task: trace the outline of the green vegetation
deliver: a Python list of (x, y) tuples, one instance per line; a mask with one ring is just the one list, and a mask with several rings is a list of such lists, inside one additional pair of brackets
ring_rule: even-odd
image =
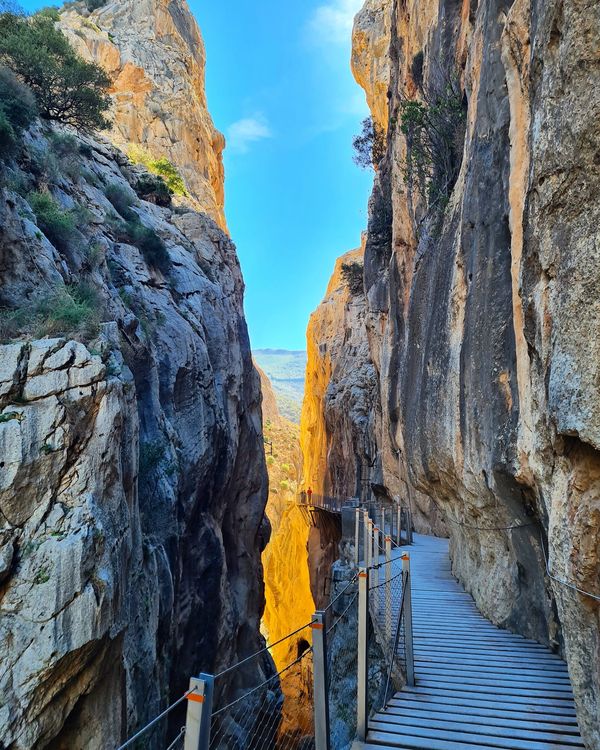
[(363, 265), (355, 261), (348, 263), (343, 263), (341, 267), (341, 272), (342, 276), (349, 288), (352, 295), (356, 296), (364, 293), (363, 272)]
[(85, 6), (89, 11), (93, 11), (97, 9), (106, 5), (107, 0), (85, 0)]
[(133, 222), (138, 219), (137, 215), (131, 208), (135, 199), (132, 193), (121, 185), (113, 183), (109, 185), (105, 188), (105, 195), (115, 209), (124, 220), (128, 222)]
[(50, 570), (48, 566), (44, 566), (35, 574), (33, 581), (36, 585), (42, 584), (48, 582), (50, 579)]
[(20, 421), (22, 420), (22, 415), (17, 412), (8, 412), (0, 415), (0, 424), (6, 423), (13, 420)]
[(376, 122), (375, 124), (370, 116), (362, 121), (362, 129), (361, 133), (353, 138), (353, 146), (355, 153), (353, 159), (354, 163), (364, 169), (373, 168), (377, 168), (382, 159), (385, 154), (386, 146), (385, 132)]
[(400, 102), (400, 128), (406, 139), (407, 151), (403, 168), (406, 184), (417, 191), (427, 203), (429, 212), (435, 209), (444, 209), (459, 172), (462, 159), (466, 115), (461, 90), (457, 81), (446, 79), (440, 92), (432, 92), (422, 88), (423, 100), (413, 100), (405, 99)]
[(136, 187), (136, 192), (139, 197), (145, 200), (160, 206), (166, 207), (170, 206), (172, 201), (171, 196), (172, 193), (163, 178), (157, 175), (147, 174), (139, 178)]
[(24, 335), (40, 338), (45, 336), (64, 335), (80, 337), (87, 341), (97, 335), (100, 319), (100, 300), (95, 290), (88, 284), (80, 283), (59, 288), (44, 296), (18, 309), (0, 311), (0, 341), (9, 341)]
[(164, 157), (158, 159), (154, 159), (149, 152), (137, 145), (131, 145), (128, 150), (128, 155), (132, 162), (145, 166), (149, 172), (162, 178), (171, 193), (177, 195), (187, 195), (184, 181), (177, 169), (169, 160)]
[(16, 76), (6, 66), (0, 66), (0, 151), (4, 155), (12, 153), (17, 145), (24, 130), (30, 126), (37, 116), (37, 107), (35, 99), (30, 89), (18, 80)]
[(55, 199), (47, 192), (34, 192), (29, 194), (28, 201), (36, 217), (38, 225), (42, 231), (55, 246), (58, 250), (66, 250), (75, 230), (75, 222), (71, 213), (62, 209)]
[(171, 267), (170, 257), (163, 241), (153, 229), (142, 225), (137, 215), (131, 208), (133, 197), (126, 189), (121, 186), (114, 184), (108, 186), (105, 191), (106, 196), (116, 210), (125, 221), (113, 222), (113, 230), (118, 241), (135, 245), (141, 252), (149, 266), (160, 270), (163, 274), (167, 274)]
[(165, 445), (162, 439), (141, 442), (139, 449), (139, 474), (143, 476), (147, 476), (160, 466), (163, 462), (165, 458)]
[(45, 119), (66, 124), (85, 131), (106, 128), (110, 124), (105, 116), (111, 102), (107, 92), (111, 81), (101, 66), (82, 60), (70, 45), (65, 35), (56, 27), (52, 11), (45, 11), (30, 18), (10, 12), (0, 12), (0, 63), (10, 68), (25, 85), (33, 92), (40, 116)]

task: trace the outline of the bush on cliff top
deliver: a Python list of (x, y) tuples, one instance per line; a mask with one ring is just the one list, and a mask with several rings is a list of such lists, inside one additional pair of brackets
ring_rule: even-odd
[(39, 13), (30, 18), (10, 12), (0, 12), (0, 62), (12, 69), (21, 81), (29, 87), (35, 96), (40, 116), (45, 119), (66, 124), (85, 131), (107, 128), (110, 124), (104, 115), (110, 106), (110, 99), (107, 92), (111, 80), (100, 66), (84, 61), (70, 45), (66, 37), (56, 26), (51, 14)]

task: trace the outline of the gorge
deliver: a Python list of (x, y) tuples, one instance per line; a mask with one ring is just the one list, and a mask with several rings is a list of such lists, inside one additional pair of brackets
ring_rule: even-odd
[[(308, 323), (304, 394), (300, 410), (302, 352), (289, 352), (290, 372), (270, 380), (263, 370), (273, 350), (252, 351), (244, 306), (245, 280), (225, 213), (224, 137), (214, 125), (206, 98), (204, 39), (187, 0), (77, 0), (41, 13), (81, 59), (98, 65), (108, 78), (110, 127), (100, 132), (34, 116), (0, 161), (0, 750), (114, 750), (186, 692), (191, 676), (217, 674), (215, 706), (233, 704), (267, 683), (269, 732), (257, 740), (234, 720), (217, 749), (314, 749), (313, 666), (300, 658), (311, 649), (310, 621), (352, 577), (339, 514), (311, 511), (306, 496), (408, 508), (416, 532), (449, 539), (452, 573), (492, 623), (544, 645), (567, 662), (585, 748), (600, 750), (600, 395), (598, 380), (600, 169), (600, 4), (583, 0), (365, 0), (317, 7), (359, 10), (353, 21), (351, 69), (371, 111), (362, 156), (374, 174), (365, 232), (336, 262), (328, 287)], [(358, 637), (354, 625), (333, 634), (334, 665), (333, 750), (351, 750), (355, 727), (350, 707), (355, 665), (344, 644)], [(183, 703), (149, 730), (140, 746), (161, 750), (178, 741), (186, 713)], [(0, 116), (9, 110), (3, 94), (11, 59), (0, 39)], [(381, 682), (384, 655), (373, 651), (372, 673)], [(15, 9), (0, 3), (0, 25)]]

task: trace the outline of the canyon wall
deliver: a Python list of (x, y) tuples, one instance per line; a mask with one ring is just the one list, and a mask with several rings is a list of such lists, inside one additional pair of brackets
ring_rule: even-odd
[(126, 151), (133, 145), (142, 146), (153, 159), (165, 158), (177, 166), (198, 209), (207, 214), (226, 231), (224, 211), (224, 174), (222, 157), (225, 141), (223, 136), (214, 126), (207, 105), (205, 90), (205, 49), (200, 30), (186, 3), (180, 0), (108, 0), (91, 13), (82, 1), (72, 3), (61, 12), (60, 25), (72, 44), (82, 56), (100, 64), (112, 79), (113, 123), (109, 136), (111, 141)]
[[(492, 621), (549, 644), (567, 658), (587, 747), (600, 747), (600, 607), (595, 599), (545, 575), (545, 554), (553, 575), (588, 593), (600, 596), (599, 411), (597, 338), (594, 334), (600, 321), (597, 228), (600, 210), (598, 156), (600, 100), (600, 5), (571, 0), (463, 0), (369, 0), (355, 21), (353, 65), (357, 80), (363, 84), (376, 121), (387, 111), (386, 154), (376, 169), (364, 258), (365, 324), (369, 355), (377, 374), (377, 398), (372, 402), (381, 419), (374, 437), (384, 487), (435, 507), (450, 532), (453, 569)], [(442, 132), (448, 165), (415, 151), (423, 132), (440, 149), (436, 134), (419, 129), (420, 112), (434, 119), (448, 110), (449, 132)], [(390, 72), (385, 98), (379, 77)], [(327, 362), (327, 380), (336, 363)], [(441, 183), (443, 167), (451, 177)], [(338, 468), (351, 471), (352, 462)]]
[(337, 261), (323, 301), (311, 316), (307, 331), (307, 362), (305, 394), (301, 416), (301, 444), (304, 462), (303, 485), (306, 490), (310, 486), (315, 494), (347, 498), (359, 496), (370, 481), (376, 482), (380, 469), (377, 463), (377, 447), (374, 440), (377, 396), (375, 371), (370, 359), (365, 333), (366, 302), (362, 287), (364, 247), (343, 254)]
[[(216, 673), (264, 645), (259, 629), (264, 600), (260, 554), (270, 534), (264, 514), (267, 482), (262, 434), (260, 383), (251, 359), (243, 307), (243, 282), (234, 244), (211, 216), (197, 211), (198, 200), (183, 197), (164, 207), (144, 199), (148, 175), (105, 139), (71, 135), (39, 124), (31, 129), (17, 158), (0, 164), (0, 676), (0, 745), (11, 750), (115, 747), (187, 690), (189, 677), (203, 671)], [(269, 657), (219, 681), (219, 699), (260, 682), (274, 670)], [(185, 705), (145, 736), (148, 749), (165, 747), (181, 726)], [(164, 46), (155, 51), (146, 38), (145, 54), (174, 82), (181, 73), (175, 34), (170, 36), (176, 60), (171, 70)], [(126, 16), (114, 33), (135, 35), (135, 18)], [(176, 19), (189, 16), (184, 2), (165, 4)], [(184, 116), (202, 118), (204, 114), (188, 99)], [(212, 148), (212, 134), (196, 131), (204, 151)], [(121, 12), (143, 6), (134, 2), (118, 4)], [(155, 90), (164, 114), (170, 104)], [(99, 13), (115, 10), (117, 3), (107, 3)], [(154, 25), (149, 14), (139, 30)], [(189, 37), (190, 50), (200, 37)]]

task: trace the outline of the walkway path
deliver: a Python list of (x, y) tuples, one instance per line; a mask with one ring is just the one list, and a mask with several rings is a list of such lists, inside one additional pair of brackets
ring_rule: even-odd
[(578, 730), (571, 687), (565, 663), (542, 645), (494, 626), (479, 613), (472, 599), (451, 574), (447, 540), (416, 535), (410, 548), (414, 634), (416, 687), (407, 687), (395, 695), (388, 708), (371, 718), (365, 750), (402, 749), (419, 750), (488, 750), (493, 747), (514, 750), (572, 750), (583, 747)]

